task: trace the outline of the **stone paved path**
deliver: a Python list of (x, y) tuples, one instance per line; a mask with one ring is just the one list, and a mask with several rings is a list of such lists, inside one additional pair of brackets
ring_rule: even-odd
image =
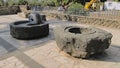
[[(91, 58), (87, 60), (85, 59), (74, 58), (58, 50), (56, 43), (54, 39), (53, 28), (58, 26), (61, 25), (69, 25), (86, 26), (90, 26), (90, 25), (77, 24), (73, 24), (76, 22), (65, 22), (57, 20), (49, 20), (46, 22), (50, 23), (50, 35), (46, 37), (41, 39), (31, 40), (19, 40), (15, 39), (10, 36), (9, 28), (9, 24), (12, 22), (20, 20), (27, 20), (16, 15), (8, 15), (4, 16), (0, 16), (0, 68), (120, 68), (120, 34), (120, 30), (115, 29), (111, 29), (102, 27), (97, 27), (106, 30), (112, 33), (113, 35), (112, 43), (109, 49), (106, 50), (105, 53), (97, 55), (95, 55), (91, 56)], [(96, 26), (91, 26), (93, 27), (95, 27)]]

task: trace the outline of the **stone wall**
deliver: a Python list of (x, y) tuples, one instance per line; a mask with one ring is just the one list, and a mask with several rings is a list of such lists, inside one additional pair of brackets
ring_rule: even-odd
[(47, 15), (45, 16), (48, 18), (54, 18), (62, 20), (73, 21), (77, 22), (78, 23), (85, 24), (89, 24), (94, 25), (103, 26), (107, 27), (116, 28), (120, 29), (120, 22), (118, 20), (106, 19), (97, 18), (88, 16), (84, 16), (72, 15), (62, 14), (64, 13), (60, 14), (62, 13), (52, 13), (44, 12), (42, 13)]
[(0, 6), (0, 15), (4, 15), (13, 14), (18, 14), (16, 13), (20, 12), (20, 10), (19, 6), (11, 6), (7, 7), (3, 6)]

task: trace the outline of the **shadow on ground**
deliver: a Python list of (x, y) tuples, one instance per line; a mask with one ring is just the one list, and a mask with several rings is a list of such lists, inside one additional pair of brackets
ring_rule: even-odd
[(43, 45), (41, 44), (47, 43), (51, 40), (54, 40), (53, 28), (50, 28), (49, 35), (45, 37), (37, 39), (29, 40), (21, 40), (13, 38), (10, 34), (9, 24), (5, 24), (5, 27), (1, 28), (0, 29), (0, 50), (1, 48), (0, 52), (0, 56), (2, 56), (4, 54), (10, 53), (14, 51), (23, 49), (26, 50), (24, 49), (28, 50), (25, 48), (28, 48), (34, 46), (41, 45), (39, 47)]
[(116, 45), (111, 45), (108, 49), (101, 53), (99, 53), (91, 55), (89, 59), (84, 59), (86, 60), (99, 61), (103, 61), (107, 62), (105, 61), (110, 62), (120, 62), (120, 46)]

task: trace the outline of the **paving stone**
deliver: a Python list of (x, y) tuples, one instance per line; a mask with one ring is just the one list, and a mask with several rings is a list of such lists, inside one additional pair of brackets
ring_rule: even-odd
[(2, 45), (8, 52), (12, 52), (18, 49), (6, 41), (4, 39), (0, 38), (1, 47)]
[[(60, 68), (56, 66), (59, 65), (57, 66), (62, 65), (61, 68), (113, 68), (111, 67), (115, 68), (119, 66), (120, 64), (117, 64), (120, 62), (116, 62), (113, 56), (113, 55), (117, 55), (118, 54), (117, 50), (118, 51), (120, 50), (113, 47), (109, 47), (111, 48), (107, 50), (109, 51), (105, 51), (108, 53), (109, 57), (107, 56), (103, 56), (99, 55), (99, 58), (86, 60), (82, 59), (84, 60), (77, 58), (75, 58), (67, 56), (55, 49), (58, 49), (56, 44), (55, 41), (52, 41), (52, 42), (44, 44), (43, 46), (36, 48), (34, 48), (24, 52), (24, 53), (40, 64), (41, 64), (47, 68), (53, 67), (56, 68)], [(50, 53), (51, 51), (51, 55)], [(118, 57), (117, 59), (119, 59)]]
[(5, 48), (0, 45), (0, 55), (6, 54), (8, 52)]
[(28, 67), (24, 65), (21, 61), (16, 58), (16, 57), (13, 56), (4, 60), (0, 61), (0, 68), (28, 68)]
[(32, 46), (39, 44), (44, 43), (54, 38), (53, 33), (50, 29), (50, 32), (48, 36), (44, 38), (31, 40), (18, 40), (12, 37), (11, 37), (9, 32), (1, 34), (0, 33), (0, 37), (1, 37), (5, 40), (11, 44), (15, 47), (19, 49), (23, 48), (21, 49)]

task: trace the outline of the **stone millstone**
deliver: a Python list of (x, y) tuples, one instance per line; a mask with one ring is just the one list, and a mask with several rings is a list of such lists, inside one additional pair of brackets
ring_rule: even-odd
[(85, 28), (87, 27), (70, 26), (61, 26), (57, 27), (54, 29), (55, 39), (57, 43), (57, 45), (60, 49), (61, 50), (67, 53), (72, 56), (77, 57), (83, 58), (87, 58), (91, 55), (97, 53), (103, 52), (104, 50), (108, 48), (111, 43), (111, 39), (113, 35), (110, 33), (106, 31), (96, 28), (89, 27)]
[(49, 24), (44, 22), (47, 20), (45, 18), (47, 17), (44, 15), (41, 16), (39, 13), (33, 12), (29, 14), (29, 21), (17, 21), (10, 24), (10, 33), (12, 36), (13, 37), (18, 39), (22, 39), (26, 40), (31, 39), (41, 38), (47, 36), (48, 36), (49, 32)]
[(10, 33), (12, 36), (13, 37), (19, 39), (28, 40), (40, 38), (45, 37), (49, 35), (49, 24), (47, 23), (42, 24), (38, 25), (28, 25), (28, 22), (30, 21), (17, 21), (10, 24)]

